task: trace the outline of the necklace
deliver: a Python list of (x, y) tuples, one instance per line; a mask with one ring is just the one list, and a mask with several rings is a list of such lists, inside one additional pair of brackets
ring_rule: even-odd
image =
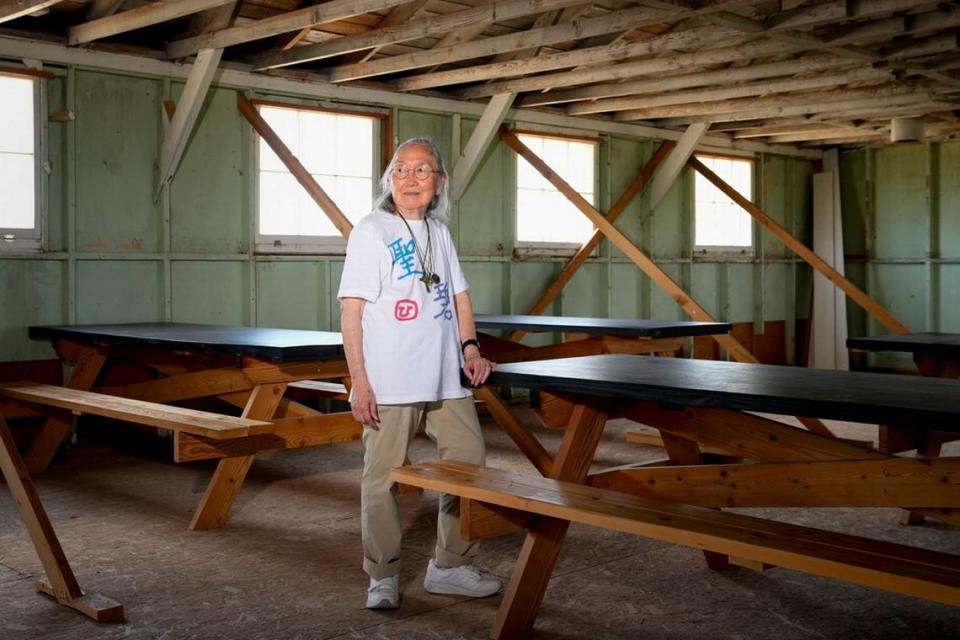
[(426, 251), (422, 254), (416, 238), (407, 220), (398, 211), (397, 214), (404, 223), (409, 232), (414, 245), (415, 251), (421, 266), (422, 275), (419, 279), (423, 282), (428, 293), (429, 293), (432, 285), (440, 284), (440, 278), (438, 274), (433, 271), (434, 255), (433, 256), (431, 233), (429, 221), (424, 217), (424, 221), (427, 231), (427, 246)]

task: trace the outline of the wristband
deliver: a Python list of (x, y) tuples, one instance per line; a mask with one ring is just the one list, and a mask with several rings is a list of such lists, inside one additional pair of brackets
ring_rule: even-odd
[(465, 354), (465, 350), (467, 347), (472, 345), (477, 347), (478, 351), (480, 349), (480, 345), (479, 341), (475, 338), (471, 338), (462, 342), (461, 347), (461, 351), (464, 356)]

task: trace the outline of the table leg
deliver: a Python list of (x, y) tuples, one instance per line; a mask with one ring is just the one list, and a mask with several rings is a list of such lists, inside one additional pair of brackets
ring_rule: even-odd
[[(72, 417), (69, 411), (61, 410), (52, 410), (32, 444), (24, 459), (28, 470), (33, 473), (45, 471), (49, 466), (59, 447), (68, 433), (72, 422)], [(70, 378), (66, 383), (66, 387), (83, 390), (89, 390), (95, 382), (106, 360), (106, 356), (95, 349), (87, 347), (77, 347), (78, 357)]]
[[(504, 595), (491, 636), (497, 640), (517, 637), (529, 631), (532, 627), (570, 522), (551, 518), (539, 517), (532, 520), (513, 574)], [(582, 483), (586, 478), (607, 418), (607, 414), (583, 405), (577, 405), (574, 411), (549, 476), (555, 479)]]
[(54, 597), (60, 603), (75, 609), (99, 622), (114, 622), (123, 620), (123, 605), (108, 598), (94, 594), (84, 594), (75, 577), (41, 501), (4, 419), (0, 415), (0, 469), (17, 505), (34, 547), (45, 570), (48, 582), (41, 581), (37, 583), (37, 589)]
[[(190, 530), (203, 530), (222, 527), (226, 522), (234, 500), (240, 490), (254, 459), (254, 454), (221, 459), (195, 513), (190, 526)], [(286, 383), (256, 385), (254, 388), (241, 417), (254, 419), (269, 420), (273, 418), (286, 390)]]

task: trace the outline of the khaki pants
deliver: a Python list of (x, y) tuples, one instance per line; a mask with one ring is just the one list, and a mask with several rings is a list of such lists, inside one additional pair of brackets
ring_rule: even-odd
[[(363, 426), (364, 464), (361, 482), (361, 519), (364, 554), (363, 570), (373, 578), (382, 579), (399, 573), (402, 530), (395, 484), (389, 478), (390, 470), (404, 464), (408, 447), (425, 413), (427, 434), (437, 444), (439, 458), (482, 465), (485, 457), (484, 442), (472, 395), (466, 398), (398, 405), (378, 405), (380, 424), (378, 429)], [(460, 497), (442, 494), (440, 498), (436, 552), (436, 564), (441, 567), (452, 567), (470, 563), (477, 550), (477, 544), (464, 541), (459, 532)]]

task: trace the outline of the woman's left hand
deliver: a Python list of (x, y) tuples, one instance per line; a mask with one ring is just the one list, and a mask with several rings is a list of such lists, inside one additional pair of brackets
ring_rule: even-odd
[(482, 356), (478, 355), (465, 360), (463, 368), (466, 376), (474, 387), (478, 387), (483, 384), (495, 369), (496, 365), (492, 362)]

